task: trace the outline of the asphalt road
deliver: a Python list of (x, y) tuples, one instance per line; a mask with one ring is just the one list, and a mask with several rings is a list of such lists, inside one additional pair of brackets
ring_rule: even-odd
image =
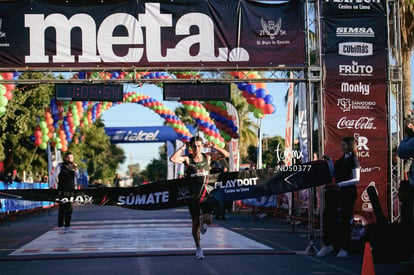
[[(59, 234), (56, 227), (57, 217), (56, 209), (36, 212), (29, 215), (19, 216), (14, 220), (8, 220), (0, 226), (0, 275), (14, 274), (86, 274), (90, 275), (121, 274), (280, 274), (361, 274), (364, 253), (356, 251), (345, 259), (337, 259), (334, 254), (319, 259), (312, 253), (304, 253), (309, 244), (306, 227), (297, 225), (293, 231), (291, 225), (282, 220), (274, 218), (263, 219), (249, 214), (228, 213), (225, 220), (215, 220), (201, 240), (206, 258), (202, 260), (195, 259), (195, 250), (191, 235), (191, 226), (187, 208), (151, 211), (132, 210), (109, 206), (75, 205), (72, 222), (73, 233)], [(375, 274), (401, 274), (410, 267), (410, 263), (375, 263)], [(320, 246), (318, 238), (315, 242), (316, 250)]]

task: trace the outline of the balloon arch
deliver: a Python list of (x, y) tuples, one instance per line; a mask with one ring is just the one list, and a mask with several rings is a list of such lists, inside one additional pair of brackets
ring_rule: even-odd
[[(73, 141), (79, 143), (78, 139), (73, 138), (75, 133), (80, 127), (92, 124), (107, 110), (112, 107), (124, 103), (137, 103), (152, 110), (165, 120), (167, 126), (172, 127), (182, 141), (188, 142), (192, 135), (188, 129), (176, 114), (167, 108), (164, 104), (149, 96), (134, 92), (124, 93), (123, 102), (56, 101), (53, 97), (34, 131), (34, 145), (46, 150), (48, 143), (62, 151), (67, 151), (69, 144)], [(228, 114), (226, 104), (221, 101), (207, 101), (202, 104), (197, 101), (179, 101), (195, 120), (199, 130), (203, 132), (207, 140), (222, 148), (233, 138), (238, 138), (238, 128), (234, 124), (234, 118)], [(232, 76), (241, 80), (237, 86), (248, 103), (248, 109), (259, 119), (275, 112), (272, 96), (267, 92), (265, 83), (249, 83), (242, 80), (245, 78), (252, 79), (260, 77), (256, 72), (230, 72)], [(81, 79), (88, 77), (107, 79), (142, 79), (188, 78), (185, 74), (169, 74), (165, 72), (130, 73), (124, 72), (100, 73), (80, 72), (74, 77)], [(0, 84), (0, 116), (5, 114), (8, 101), (12, 99), (12, 91), (15, 87), (14, 84)], [(1, 73), (0, 79), (13, 79), (19, 76), (12, 73)]]

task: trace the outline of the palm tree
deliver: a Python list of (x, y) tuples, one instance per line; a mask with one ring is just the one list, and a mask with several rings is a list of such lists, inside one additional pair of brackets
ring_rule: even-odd
[(404, 117), (410, 115), (411, 105), (411, 71), (410, 62), (414, 45), (414, 0), (399, 0), (399, 12), (401, 20), (400, 24), (401, 32), (401, 55), (402, 59), (403, 79), (404, 101)]

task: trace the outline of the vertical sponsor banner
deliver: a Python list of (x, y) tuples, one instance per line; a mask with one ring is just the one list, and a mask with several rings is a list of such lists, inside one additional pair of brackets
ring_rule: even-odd
[(172, 142), (168, 141), (166, 141), (167, 153), (167, 180), (174, 179), (174, 166), (173, 162), (170, 161), (170, 158), (175, 151)]
[[(184, 176), (184, 164), (174, 164), (175, 168), (174, 174), (174, 178), (182, 178), (180, 177)], [(184, 143), (180, 140), (176, 140), (175, 143), (175, 150), (176, 150), (181, 147)]]
[[(239, 139), (235, 139), (233, 137), (229, 143), (229, 151), (230, 155), (229, 160), (229, 172), (238, 171), (239, 169), (239, 149), (238, 147), (239, 143)], [(235, 127), (239, 128), (239, 119), (237, 111), (235, 107), (230, 103), (226, 102), (227, 111), (229, 116), (231, 117)]]
[(323, 3), (323, 28), (324, 38), (323, 43), (325, 74), (323, 101), (324, 105), (324, 131), (325, 135), (324, 152), (335, 160), (339, 159), (342, 155), (340, 144), (341, 139), (346, 136), (353, 136), (357, 144), (358, 156), (361, 166), (361, 180), (357, 186), (358, 196), (354, 211), (364, 216), (370, 223), (374, 222), (374, 214), (366, 191), (367, 187), (371, 185), (376, 187), (384, 214), (387, 215), (388, 203), (387, 185), (388, 175), (387, 159), (388, 137), (387, 110), (387, 22), (385, 0), (368, 0), (363, 3), (352, 1), (345, 3), (339, 3), (329, 0)]

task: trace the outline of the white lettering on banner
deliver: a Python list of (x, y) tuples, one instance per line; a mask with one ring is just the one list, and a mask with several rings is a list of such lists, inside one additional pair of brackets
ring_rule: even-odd
[(359, 130), (357, 129), (368, 130), (372, 130), (376, 129), (373, 122), (375, 119), (375, 117), (361, 117), (358, 119), (348, 119), (345, 117), (343, 117), (338, 121), (337, 125), (337, 129), (354, 129)]
[[(235, 48), (230, 53), (227, 47), (215, 49), (214, 40), (214, 21), (205, 14), (196, 12), (186, 14), (177, 20), (175, 28), (175, 35), (184, 37), (172, 48), (167, 49), (164, 56), (161, 50), (161, 28), (166, 27), (172, 27), (172, 14), (160, 14), (160, 3), (145, 3), (145, 14), (138, 14), (138, 19), (127, 13), (116, 13), (104, 18), (96, 33), (96, 24), (93, 17), (85, 13), (75, 14), (69, 19), (61, 13), (50, 14), (45, 19), (44, 14), (25, 14), (25, 27), (29, 28), (30, 52), (25, 57), (25, 63), (49, 63), (49, 58), (45, 53), (45, 31), (49, 28), (54, 28), (56, 33), (56, 54), (52, 57), (53, 63), (75, 63), (75, 56), (71, 54), (71, 32), (72, 28), (80, 28), (82, 35), (81, 55), (78, 56), (78, 63), (116, 62), (135, 63), (142, 59), (145, 51), (148, 62), (201, 62), (236, 61), (249, 61), (249, 54), (244, 48)], [(113, 50), (114, 46), (123, 46), (128, 46), (128, 52), (122, 56), (118, 56)], [(114, 30), (119, 26), (123, 26), (129, 35), (123, 36), (113, 36)], [(194, 45), (199, 45), (199, 52), (195, 55), (190, 55), (190, 48)], [(191, 26), (198, 26), (198, 34), (190, 35)], [(146, 40), (144, 45), (144, 32), (145, 28)]]
[(351, 99), (347, 98), (339, 98), (338, 101), (337, 106), (340, 106), (340, 108), (343, 112), (347, 112), (353, 110), (369, 110), (373, 109), (373, 106), (376, 106), (376, 102), (374, 101), (352, 101)]
[(353, 61), (352, 60), (352, 65), (339, 65), (339, 75), (344, 76), (372, 76), (373, 68), (371, 65), (361, 65), (357, 63), (359, 62)]
[(153, 141), (157, 140), (157, 137), (159, 133), (159, 131), (158, 129), (155, 133), (151, 132), (145, 132), (141, 130), (137, 134), (136, 132), (128, 131), (124, 139), (126, 141)]
[(246, 186), (255, 186), (257, 183), (258, 178), (257, 177), (255, 178), (250, 178), (236, 179), (228, 180), (224, 183), (221, 181), (215, 182), (214, 186), (215, 190), (217, 188), (232, 188)]
[(93, 202), (93, 198), (92, 196), (84, 195), (81, 195), (77, 196), (71, 196), (62, 198), (58, 198), (54, 200), (57, 202), (63, 203), (72, 202), (82, 204), (92, 204)]
[(370, 93), (370, 87), (371, 83), (367, 84), (364, 84), (361, 82), (353, 84), (351, 84), (347, 82), (342, 82), (341, 85), (341, 92), (346, 93), (360, 93), (364, 95), (369, 95)]
[(165, 191), (163, 192), (157, 192), (145, 194), (139, 195), (141, 194), (130, 194), (126, 196), (118, 196), (118, 200), (117, 205), (147, 205), (152, 204), (167, 203), (169, 200), (169, 191)]
[(338, 46), (338, 51), (339, 55), (352, 56), (369, 56), (373, 54), (373, 45), (372, 43), (358, 42), (346, 42), (344, 43), (339, 43)]
[(358, 133), (354, 133), (354, 138), (356, 142), (357, 148), (357, 157), (363, 158), (368, 157), (370, 157), (369, 147), (367, 146), (368, 142), (369, 141), (367, 137), (363, 136), (362, 136)]
[(373, 172), (377, 170), (379, 171), (382, 169), (379, 167), (367, 167), (365, 168), (361, 168), (361, 173), (368, 173)]
[(278, 143), (276, 150), (275, 150), (277, 158), (279, 162), (285, 160), (287, 155), (290, 155), (291, 159), (295, 159), (298, 160), (302, 158), (303, 157), (303, 153), (301, 151), (297, 150), (292, 150), (288, 148), (286, 148), (283, 150), (280, 149), (280, 143)]
[(336, 30), (336, 36), (341, 37), (375, 37), (375, 33), (372, 28), (358, 27), (338, 27)]

